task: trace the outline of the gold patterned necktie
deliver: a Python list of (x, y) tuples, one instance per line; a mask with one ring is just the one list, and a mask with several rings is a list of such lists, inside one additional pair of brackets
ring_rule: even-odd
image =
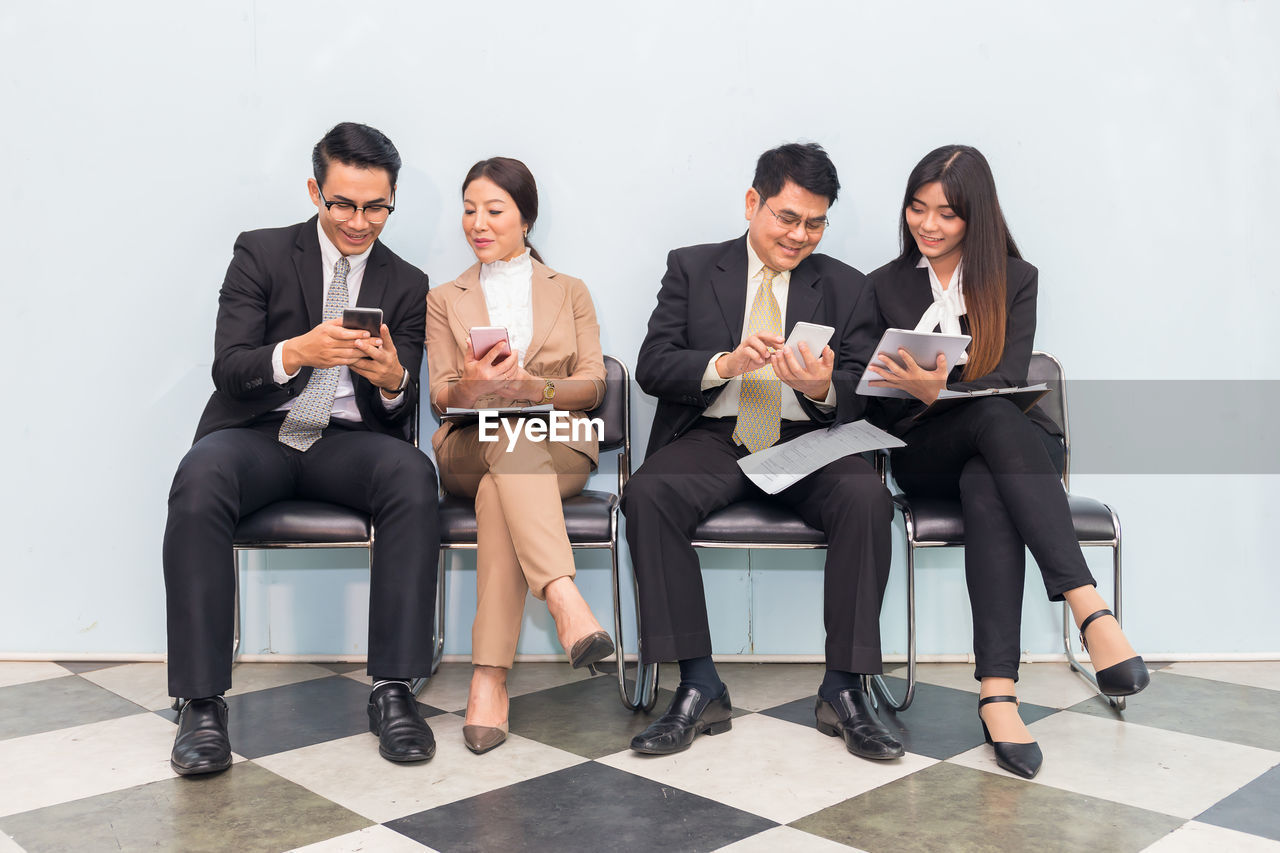
[[(752, 454), (775, 444), (780, 436), (782, 385), (771, 364), (766, 365), (742, 376), (738, 416), (733, 437), (737, 443), (746, 446)], [(761, 282), (752, 305), (747, 335), (765, 333), (781, 336), (783, 323), (779, 305), (772, 290), (772, 282), (779, 272), (764, 266), (761, 275)]]
[[(322, 432), (329, 424), (341, 366), (320, 369), (314, 369), (306, 386), (286, 415), (278, 434), (279, 441), (305, 453), (321, 436)], [(341, 317), (344, 310), (349, 307), (347, 280), (350, 264), (346, 257), (341, 257), (335, 265), (333, 280), (327, 291), (323, 311), (324, 321)]]

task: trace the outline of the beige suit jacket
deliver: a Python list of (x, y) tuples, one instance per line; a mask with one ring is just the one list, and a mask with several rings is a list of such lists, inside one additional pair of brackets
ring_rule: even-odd
[[(587, 288), (583, 281), (557, 272), (533, 259), (532, 291), (533, 333), (528, 351), (524, 355), (524, 369), (534, 376), (562, 382), (592, 382), (595, 394), (591, 408), (598, 406), (605, 396), (605, 373), (597, 317)], [(456, 279), (429, 291), (427, 298), (426, 343), (431, 404), (438, 414), (444, 411), (439, 402), (444, 390), (461, 378), (469, 329), (490, 324), (484, 294), (479, 281), (479, 261)], [(588, 456), (594, 465), (598, 458), (598, 446), (594, 438), (563, 442)], [(436, 452), (455, 424), (446, 421), (434, 434), (431, 445)], [(491, 395), (477, 401), (478, 407), (515, 405), (519, 402)], [(573, 412), (574, 420), (585, 418), (584, 412)]]

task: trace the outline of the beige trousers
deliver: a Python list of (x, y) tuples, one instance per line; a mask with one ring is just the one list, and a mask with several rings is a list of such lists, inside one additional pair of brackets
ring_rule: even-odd
[(561, 499), (582, 492), (592, 468), (590, 458), (558, 441), (530, 441), (521, 430), (515, 445), (508, 451), (508, 435), (500, 430), (497, 442), (479, 442), (478, 425), (450, 431), (437, 451), (441, 482), (447, 493), (474, 498), (477, 521), (477, 608), (472, 639), (474, 664), (510, 668), (514, 660), (527, 590), (541, 600), (550, 581), (576, 575), (572, 552), (565, 527)]

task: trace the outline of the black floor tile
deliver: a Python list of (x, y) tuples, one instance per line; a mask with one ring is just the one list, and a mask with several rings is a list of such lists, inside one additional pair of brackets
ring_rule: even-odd
[(1280, 769), (1278, 765), (1197, 817), (1198, 821), (1269, 838), (1280, 841)]
[[(881, 704), (879, 712), (881, 719), (910, 752), (938, 759), (946, 759), (982, 744), (984, 740), (977, 714), (977, 694), (917, 681), (913, 702), (902, 714), (895, 714)], [(810, 727), (815, 727), (814, 709), (816, 697), (809, 697), (760, 712), (774, 717)], [(1057, 709), (1025, 703), (1018, 709), (1026, 725), (1055, 713)], [(906, 680), (888, 676), (886, 682), (896, 698), (901, 699), (906, 692)]]
[(710, 851), (778, 825), (773, 822), (696, 795), (592, 762), (587, 763), (393, 821), (385, 825), (442, 853), (548, 851)]
[(122, 665), (127, 662), (115, 661), (55, 661), (56, 664), (68, 670), (73, 673), (79, 674)]
[(78, 676), (66, 676), (0, 687), (0, 739), (14, 738), (143, 713), (146, 709)]
[(11, 835), (28, 853), (115, 851), (126, 850), (168, 850), (189, 853), (235, 851), (283, 851), (365, 828), (372, 822), (254, 764), (240, 762), (224, 773), (207, 776), (170, 779), (0, 818), (0, 830)]
[[(351, 679), (335, 675), (228, 697), (229, 729), (233, 751), (248, 758), (278, 753), (368, 731), (369, 722), (367, 712), (369, 688)], [(439, 709), (417, 702), (420, 711), (425, 718), (444, 713)], [(170, 720), (176, 720), (176, 712), (166, 709), (156, 713)]]
[(630, 711), (620, 704), (616, 676), (599, 676), (512, 698), (510, 702), (509, 721), (511, 732), (584, 757), (594, 759), (626, 749), (632, 737), (662, 714), (672, 697), (670, 692), (661, 689), (654, 710), (648, 714)]
[(873, 853), (908, 851), (915, 853), (1011, 853), (1015, 851), (1102, 851), (1124, 853), (1140, 851), (1184, 823), (1183, 819), (947, 763), (940, 763), (791, 823), (795, 828)]
[(1100, 696), (1074, 705), (1068, 710), (1114, 719), (1280, 752), (1280, 691), (1271, 690), (1164, 672), (1154, 672), (1148, 689), (1128, 698), (1125, 711), (1116, 711)]

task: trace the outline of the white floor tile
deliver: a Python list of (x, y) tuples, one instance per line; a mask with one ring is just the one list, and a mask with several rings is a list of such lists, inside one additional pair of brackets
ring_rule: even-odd
[(672, 756), (643, 756), (629, 750), (598, 759), (601, 763), (682, 789), (784, 824), (936, 763), (933, 759), (911, 754), (897, 760), (881, 762), (864, 760), (848, 753), (842, 740), (823, 735), (813, 729), (755, 713), (734, 719), (732, 731), (720, 735), (699, 737), (689, 750)]
[(780, 826), (749, 837), (720, 849), (715, 853), (777, 853), (782, 850), (788, 853), (866, 853), (858, 848), (854, 848), (786, 826)]
[[(166, 663), (147, 663), (130, 664), (87, 672), (82, 677), (142, 706), (154, 710), (160, 710), (172, 706), (173, 700), (168, 693)], [(232, 687), (225, 695), (231, 696), (335, 675), (332, 671), (317, 665), (302, 663), (253, 663), (236, 665), (233, 669)]]
[(8, 686), (66, 676), (71, 672), (56, 664), (48, 662), (6, 661), (0, 663), (0, 687)]
[(401, 834), (382, 826), (376, 825), (368, 828), (295, 849), (288, 853), (436, 853), (433, 848), (427, 847)]
[(1180, 675), (1197, 677), (1280, 691), (1280, 661), (1259, 661), (1255, 662), (1185, 662), (1175, 663), (1161, 671)]
[[(1185, 818), (1194, 817), (1280, 762), (1280, 753), (1063, 710), (1028, 726), (1044, 752), (1044, 767), (1033, 782)], [(953, 763), (1007, 775), (996, 766), (992, 748), (984, 745), (949, 759)]]
[(14, 841), (11, 837), (0, 831), (0, 853), (25, 853), (24, 849)]
[(258, 764), (376, 822), (381, 823), (582, 763), (582, 757), (514, 735), (492, 752), (477, 757), (467, 750), (462, 740), (462, 717), (450, 714), (428, 719), (438, 743), (437, 756), (424, 764), (392, 764), (379, 756), (373, 736), (363, 734), (257, 759)]
[(0, 816), (8, 815), (147, 783), (174, 776), (168, 761), (176, 729), (173, 724), (154, 714), (141, 714), (55, 731), (0, 741), (0, 767), (4, 768), (0, 783)]
[[(1096, 696), (1096, 691), (1065, 663), (1054, 662), (1020, 663), (1017, 694), (1022, 701), (1047, 707), (1066, 708)], [(975, 693), (979, 692), (980, 682), (973, 677), (974, 667), (969, 663), (951, 664), (922, 664), (917, 667), (917, 681)], [(892, 671), (891, 674), (905, 679), (908, 671), (904, 666)]]
[(1230, 851), (1234, 853), (1280, 853), (1280, 842), (1224, 828), (1191, 821), (1145, 849), (1142, 853), (1203, 853), (1207, 851)]

